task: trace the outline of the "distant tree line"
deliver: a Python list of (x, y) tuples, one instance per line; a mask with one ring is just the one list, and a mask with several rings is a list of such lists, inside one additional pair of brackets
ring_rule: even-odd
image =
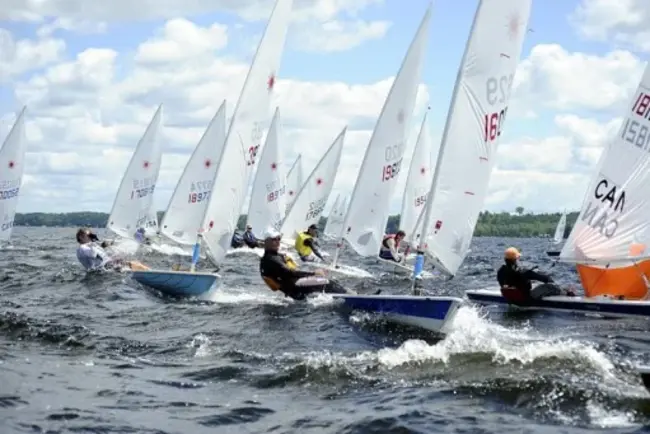
[[(552, 236), (561, 215), (560, 213), (544, 213), (540, 214), (524, 213), (523, 207), (517, 207), (514, 214), (506, 212), (494, 213), (484, 211), (480, 213), (474, 236), (532, 237), (539, 237)], [(69, 213), (34, 213), (16, 214), (15, 221), (15, 226), (50, 227), (92, 227), (97, 228), (106, 226), (108, 218), (108, 213), (92, 212), (73, 212)], [(387, 233), (394, 233), (399, 229), (400, 215), (394, 215), (389, 217), (387, 225)], [(569, 233), (579, 213), (570, 213), (567, 217), (567, 226), (565, 234)], [(246, 221), (246, 215), (241, 215), (238, 222), (238, 228), (243, 231)], [(319, 225), (323, 229), (327, 221), (327, 217), (321, 217)], [(161, 211), (158, 214), (159, 221), (165, 213)], [(256, 232), (263, 229), (255, 228)]]

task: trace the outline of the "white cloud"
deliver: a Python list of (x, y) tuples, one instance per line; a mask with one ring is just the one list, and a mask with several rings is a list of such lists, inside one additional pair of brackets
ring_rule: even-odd
[(486, 207), (499, 210), (514, 210), (518, 205), (533, 211), (542, 211), (567, 209), (576, 210), (580, 207), (584, 193), (605, 145), (616, 135), (620, 126), (621, 118), (615, 118), (605, 122), (590, 118), (582, 118), (573, 114), (561, 114), (554, 117), (554, 122), (560, 134), (539, 139), (526, 138), (500, 144), (497, 166), (491, 178), (489, 196), (486, 202)]
[(160, 36), (144, 43), (138, 47), (135, 60), (140, 63), (154, 65), (159, 63), (166, 65), (172, 62), (181, 62), (208, 54), (215, 50), (223, 49), (227, 45), (228, 39), (226, 26), (216, 23), (207, 28), (198, 27), (188, 20), (180, 18), (167, 21)]
[[(219, 24), (198, 26), (184, 18), (172, 18), (149, 38), (127, 54), (104, 48), (89, 48), (62, 62), (62, 48), (54, 55), (44, 55), (49, 51), (32, 48), (12, 57), (6, 76), (16, 77), (20, 72), (47, 67), (42, 71), (13, 83), (17, 100), (28, 105), (28, 135), (30, 140), (24, 189), (19, 211), (109, 210), (121, 176), (135, 146), (159, 103), (164, 103), (165, 135), (163, 165), (157, 190), (156, 206), (163, 210), (190, 153), (223, 99), (227, 99), (227, 112), (231, 115), (249, 65), (223, 53), (237, 29)], [(535, 129), (525, 136), (502, 143), (486, 206), (498, 210), (521, 206), (535, 210), (577, 209), (604, 142), (615, 133), (621, 121), (616, 117), (638, 82), (644, 64), (633, 54), (620, 50), (601, 55), (570, 52), (558, 45), (537, 45), (520, 65), (515, 85), (514, 112), (543, 119), (549, 112), (553, 114), (556, 131)], [(270, 111), (280, 105), (285, 137), (287, 167), (301, 151), (307, 175), (344, 125), (349, 125), (343, 159), (332, 198), (339, 192), (349, 195), (377, 117), (393, 79), (389, 77), (368, 85), (331, 81), (312, 82), (279, 77)], [(355, 14), (373, 0), (298, 1), (297, 25), (312, 25), (314, 18), (332, 24), (323, 31), (331, 33), (325, 40), (315, 33), (301, 41), (304, 49), (338, 50), (356, 44), (350, 33), (365, 32), (365, 40), (383, 33)], [(57, 28), (98, 20), (102, 13), (109, 25), (123, 14), (113, 3), (89, 3), (84, 10), (72, 8), (76, 2), (15, 2), (12, 11), (37, 22), (58, 7), (65, 11)], [(418, 95), (418, 109), (403, 165), (407, 168), (419, 125), (418, 119), (429, 97), (424, 85)], [(174, 1), (166, 0), (157, 12), (132, 11), (141, 20), (151, 13), (172, 14)], [(243, 13), (252, 1), (219, 3)], [(187, 0), (187, 10), (214, 7), (200, 0)], [(41, 28), (42, 37), (27, 43), (45, 43), (55, 30)], [(432, 125), (435, 148), (443, 125)], [(337, 21), (342, 10), (352, 19)], [(393, 212), (399, 209), (399, 196), (394, 201)], [(398, 188), (404, 187), (405, 169)], [(346, 30), (335, 36), (337, 29)]]
[[(83, 0), (52, 0), (44, 1), (4, 0), (0, 12), (0, 19), (37, 22), (42, 24), (38, 34), (48, 36), (58, 29), (83, 33), (104, 32), (110, 24), (124, 21), (166, 19), (216, 12), (234, 12), (247, 21), (266, 21), (276, 0), (139, 0), (136, 8), (131, 0), (114, 0), (110, 2), (99, 2)], [(359, 12), (371, 5), (380, 3), (384, 0), (294, 0), (293, 4), (292, 19), (294, 24), (290, 41), (295, 42), (297, 47), (310, 51), (340, 51), (355, 47), (367, 40), (382, 38), (391, 24), (386, 21), (366, 21), (358, 18)], [(57, 18), (48, 22), (49, 17)]]
[(370, 22), (362, 20), (350, 21), (346, 22), (337, 20), (331, 20), (323, 23), (318, 31), (313, 31), (302, 32), (297, 39), (297, 46), (307, 51), (323, 51), (327, 52), (348, 50), (361, 44), (362, 42), (373, 39), (379, 39), (383, 37), (391, 24), (389, 21), (376, 21)]
[[(73, 59), (53, 65), (43, 71), (15, 84), (16, 98), (28, 106), (27, 117), (29, 142), (26, 180), (19, 211), (91, 209), (108, 211), (131, 154), (158, 104), (164, 103), (165, 136), (163, 166), (157, 188), (156, 206), (163, 210), (190, 154), (223, 99), (227, 99), (227, 112), (231, 115), (249, 65), (221, 55), (214, 47), (223, 48), (228, 42), (226, 27), (217, 24), (200, 27), (184, 19), (169, 20), (151, 39), (141, 43), (132, 54), (121, 55), (110, 49), (89, 48), (81, 52)], [(393, 80), (392, 76), (373, 84), (355, 85), (339, 82), (312, 82), (279, 79), (275, 88), (275, 100), (269, 111), (280, 105), (286, 146), (285, 165), (290, 165), (298, 153), (302, 153), (306, 174), (311, 170), (343, 126), (349, 125), (341, 170), (337, 176), (336, 189), (347, 193), (351, 190), (372, 129)], [(428, 98), (426, 87), (421, 86), (417, 102), (420, 115)], [(51, 188), (58, 190), (54, 196), (45, 193)]]
[[(50, 0), (44, 1), (22, 0), (4, 0), (0, 12), (0, 20), (8, 20), (42, 22), (48, 17), (55, 17), (68, 20), (106, 22), (159, 19), (164, 19), (223, 11), (235, 12), (249, 20), (266, 20), (276, 0), (139, 0), (136, 8), (131, 0), (114, 0), (110, 2), (89, 2), (85, 0)], [(342, 12), (353, 17), (370, 5), (382, 3), (382, 0), (294, 0), (293, 7), (295, 18), (299, 20), (315, 19), (321, 21), (331, 20)]]
[(60, 59), (65, 49), (65, 42), (59, 39), (52, 39), (47, 37), (34, 40), (25, 39), (16, 40), (10, 32), (4, 29), (0, 28), (0, 82), (7, 81), (18, 75), (53, 63)]
[(609, 41), (622, 44), (643, 51), (650, 51), (650, 31), (647, 24), (650, 20), (650, 9), (646, 0), (582, 0), (572, 15), (571, 20), (577, 28), (581, 35), (587, 38), (602, 41)]
[(645, 66), (643, 62), (631, 53), (626, 51), (614, 51), (601, 56), (577, 52), (570, 52), (556, 44), (534, 46), (529, 56), (520, 63), (514, 85), (514, 102), (520, 112), (536, 112), (543, 108), (563, 110), (589, 109), (594, 110), (610, 109), (615, 113), (621, 112), (623, 104), (627, 102), (631, 93), (637, 86)]

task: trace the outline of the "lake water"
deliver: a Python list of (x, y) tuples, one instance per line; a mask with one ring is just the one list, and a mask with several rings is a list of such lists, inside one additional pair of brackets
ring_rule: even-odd
[[(228, 258), (222, 266), (223, 286), (207, 301), (166, 299), (117, 273), (87, 276), (75, 259), (74, 229), (16, 228), (12, 247), (0, 249), (0, 433), (383, 433), (535, 433), (642, 432), (650, 422), (650, 396), (633, 371), (634, 364), (650, 361), (650, 322), (487, 310), (468, 305), (461, 309), (444, 341), (391, 327), (366, 314), (345, 312), (326, 295), (302, 303), (283, 298), (264, 287), (258, 273), (258, 256), (246, 254)], [(511, 244), (521, 247), (524, 258), (552, 271), (559, 282), (576, 283), (572, 267), (560, 264), (550, 269), (544, 240), (478, 238), (460, 274), (450, 282), (427, 281), (426, 286), (432, 293), (460, 295), (467, 289), (493, 287), (503, 248)], [(408, 293), (409, 281), (386, 275), (372, 280), (342, 279), (344, 284), (357, 289), (382, 288), (384, 293)], [(346, 252), (345, 261), (381, 274), (374, 262)], [(169, 266), (170, 256), (149, 253), (138, 258), (156, 266)]]

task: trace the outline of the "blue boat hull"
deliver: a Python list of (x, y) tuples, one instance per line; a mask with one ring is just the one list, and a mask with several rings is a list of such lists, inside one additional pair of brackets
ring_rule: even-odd
[[(573, 297), (565, 296), (551, 296), (534, 302), (534, 304), (523, 306), (517, 306), (517, 308), (528, 310), (536, 310), (557, 311), (573, 313), (595, 313), (606, 316), (621, 317), (650, 317), (650, 301), (640, 300), (622, 300), (598, 298)], [(501, 294), (499, 290), (469, 290), (465, 292), (469, 300), (484, 305), (494, 304), (508, 306), (512, 306)]]
[(458, 309), (462, 303), (462, 299), (454, 297), (406, 296), (392, 295), (355, 295), (333, 294), (333, 298), (340, 299), (351, 309), (381, 314), (389, 321), (443, 334), (447, 332), (450, 324), (455, 316)]
[(132, 278), (143, 285), (156, 289), (167, 295), (182, 297), (195, 296), (204, 294), (212, 288), (220, 277), (217, 273), (186, 272), (188, 271), (147, 270), (149, 271), (133, 271)]

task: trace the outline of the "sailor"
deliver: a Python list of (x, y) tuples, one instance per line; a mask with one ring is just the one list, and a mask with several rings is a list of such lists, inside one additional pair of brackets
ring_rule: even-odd
[(231, 247), (236, 249), (244, 246), (244, 242), (243, 237), (241, 234), (236, 231), (235, 231), (232, 238), (231, 243)]
[(249, 248), (253, 248), (262, 247), (263, 245), (263, 241), (256, 238), (252, 230), (252, 226), (250, 224), (246, 224), (246, 229), (243, 235), (243, 241)]
[(312, 272), (299, 270), (297, 265), (290, 256), (279, 252), (281, 235), (276, 229), (268, 228), (264, 235), (264, 254), (260, 262), (260, 274), (266, 285), (273, 291), (281, 291), (287, 296), (297, 300), (303, 300), (308, 294), (322, 292), (326, 293), (355, 294), (354, 292), (343, 287), (334, 280), (326, 278), (323, 270), (316, 270)]
[(300, 258), (304, 262), (314, 262), (318, 258), (325, 263), (324, 253), (320, 251), (320, 247), (316, 238), (318, 235), (318, 230), (317, 225), (313, 224), (308, 227), (307, 231), (300, 232), (296, 238), (294, 246)]
[[(564, 295), (571, 296), (575, 295), (571, 290), (564, 290), (557, 285), (549, 275), (539, 272), (534, 271), (537, 266), (530, 269), (526, 269), (519, 266), (518, 261), (521, 256), (519, 251), (513, 247), (508, 247), (504, 253), (504, 259), (505, 263), (500, 267), (497, 273), (497, 279), (500, 286), (503, 297), (509, 302), (513, 304), (522, 305), (550, 296)], [(533, 288), (531, 281), (538, 281), (543, 283)]]
[(394, 234), (386, 234), (383, 238), (379, 253), (379, 258), (387, 260), (392, 260), (396, 262), (401, 262), (405, 258), (398, 251), (401, 241), (405, 238), (406, 234), (403, 230), (399, 230)]
[(120, 259), (110, 257), (104, 250), (104, 248), (94, 245), (92, 241), (99, 241), (97, 236), (88, 229), (84, 228), (80, 228), (76, 234), (76, 239), (79, 244), (76, 253), (77, 258), (82, 265), (87, 271), (91, 271), (103, 269), (114, 269), (118, 270), (125, 266), (134, 271), (139, 271), (151, 269), (138, 261), (124, 261)]
[(136, 231), (134, 235), (135, 240), (139, 243), (151, 244), (150, 243), (150, 241), (148, 237), (146, 237), (146, 232), (144, 227), (139, 227)]

